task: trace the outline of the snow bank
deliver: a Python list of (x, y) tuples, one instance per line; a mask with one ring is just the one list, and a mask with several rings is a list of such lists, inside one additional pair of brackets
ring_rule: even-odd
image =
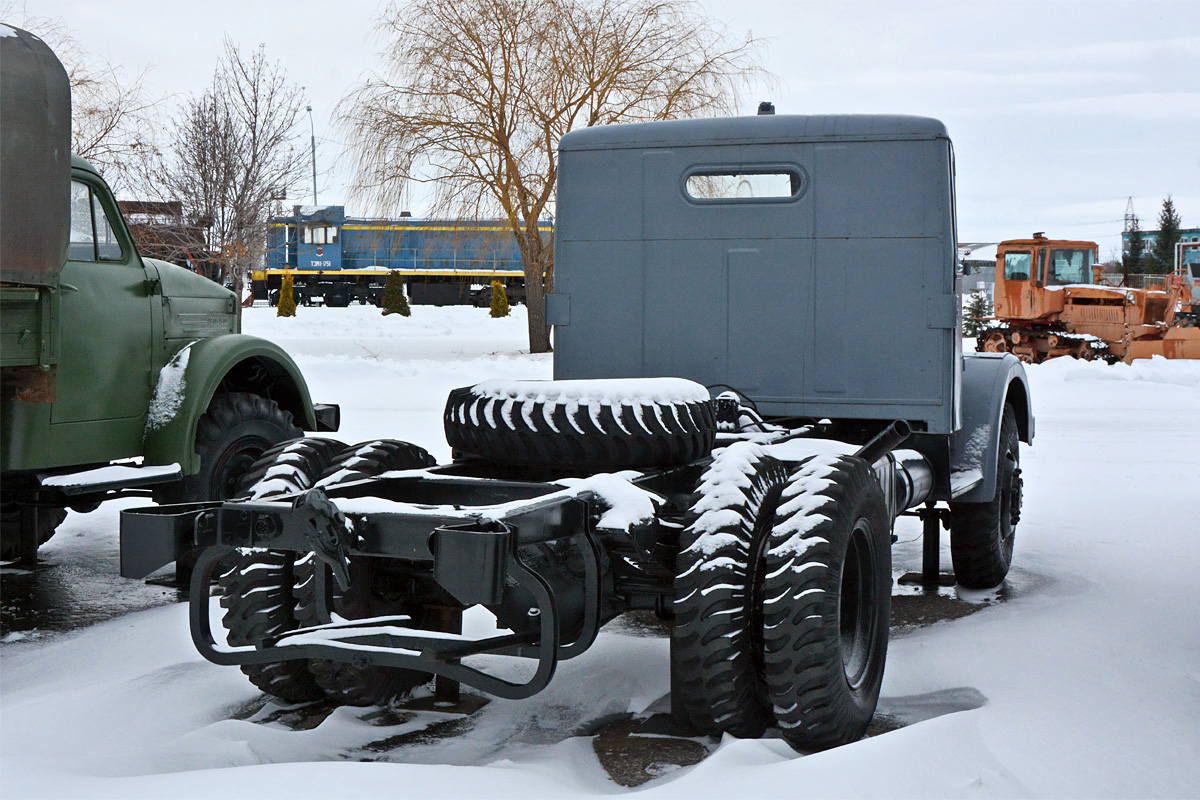
[(1109, 365), (1099, 361), (1088, 362), (1069, 358), (1052, 359), (1037, 367), (1046, 380), (1078, 381), (1133, 381), (1189, 387), (1200, 387), (1200, 361), (1168, 359), (1161, 356), (1155, 356), (1150, 359), (1138, 359), (1129, 364), (1121, 363)]

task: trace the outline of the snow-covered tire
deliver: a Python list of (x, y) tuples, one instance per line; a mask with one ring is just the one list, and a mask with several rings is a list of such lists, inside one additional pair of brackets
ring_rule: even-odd
[[(352, 558), (350, 562), (350, 587), (343, 593), (328, 574), (325, 583), (330, 594), (328, 600), (334, 613), (346, 620), (406, 614), (412, 617), (412, 627), (436, 628), (437, 613), (421, 605), (420, 599), (398, 589), (385, 570), (388, 559)], [(325, 693), (336, 702), (357, 706), (380, 705), (404, 696), (431, 679), (430, 674), (411, 670), (368, 665), (362, 666), (321, 659), (311, 659), (309, 669)], [(413, 444), (396, 440), (374, 440), (347, 447), (329, 463), (318, 484), (327, 485), (374, 477), (390, 471), (423, 468), (437, 463), (427, 451)], [(317, 607), (315, 570), (322, 567), (310, 556), (297, 563), (297, 613), (302, 625), (320, 625)]]
[(886, 660), (891, 589), (890, 527), (884, 497), (869, 464), (855, 456), (816, 456), (798, 464), (784, 488), (766, 550), (763, 592), (763, 673), (775, 719), (785, 740), (799, 751), (821, 750), (855, 741), (865, 733), (876, 708)]
[(668, 465), (684, 463), (706, 456), (712, 449), (717, 425), (706, 388), (683, 379), (624, 379), (587, 381), (491, 381), (451, 391), (444, 414), (445, 437), (454, 451), (502, 464), (587, 469)]
[(266, 450), (242, 477), (237, 492), (239, 498), (256, 499), (300, 492), (313, 487), (336, 457), (347, 448), (343, 442), (334, 439), (321, 437), (306, 437), (284, 442)]
[[(238, 555), (232, 565), (220, 576), (221, 604), (226, 610), (223, 619), (230, 644), (236, 646), (258, 645), (266, 637), (297, 628), (295, 586), (297, 580), (294, 554), (281, 551), (263, 551)], [(268, 448), (243, 476), (237, 496), (259, 499), (302, 491), (312, 487), (336, 454), (345, 449), (344, 443), (328, 438), (301, 438)], [(242, 665), (241, 669), (254, 685), (266, 692), (289, 702), (304, 702), (321, 699), (324, 694), (312, 675), (305, 660), (293, 659), (279, 662)]]
[(757, 738), (772, 721), (762, 671), (763, 550), (788, 474), (785, 466), (752, 443), (737, 443), (720, 451), (700, 481), (691, 510), (694, 519), (681, 534), (675, 583), (675, 620), (671, 642), (672, 715), (682, 724), (708, 734), (730, 733), (741, 738)]
[(1011, 404), (1006, 404), (1002, 416), (998, 448), (996, 494), (989, 503), (950, 503), (951, 554), (956, 582), (965, 588), (984, 589), (996, 586), (1003, 582), (1011, 565), (1016, 526), (1020, 517), (1022, 494), (1022, 482), (1019, 465), (1019, 440), (1015, 414)]
[(374, 477), (390, 471), (414, 469), (436, 465), (436, 460), (424, 449), (411, 443), (390, 439), (381, 439), (365, 442), (344, 448), (329, 463), (317, 483), (322, 486)]
[[(238, 555), (232, 566), (220, 576), (221, 606), (226, 609), (222, 619), (230, 646), (256, 646), (267, 638), (299, 627), (294, 610), (294, 556), (291, 552), (271, 551), (253, 551)], [(265, 692), (288, 702), (307, 702), (323, 698), (323, 692), (314, 679), (303, 658), (277, 662), (242, 665), (241, 669), (255, 686)]]
[[(356, 706), (381, 705), (406, 696), (414, 689), (430, 681), (430, 674), (413, 670), (370, 665), (362, 666), (324, 659), (311, 659), (307, 665), (317, 683), (330, 699), (341, 704)], [(420, 599), (409, 596), (393, 597), (387, 575), (379, 573), (381, 559), (351, 559), (349, 590), (342, 592), (327, 572), (326, 579), (332, 610), (338, 617), (349, 620), (406, 614), (413, 618), (409, 627), (427, 629), (436, 628), (437, 612), (421, 606)], [(316, 612), (315, 568), (322, 568), (311, 555), (297, 563), (297, 614), (304, 626), (321, 624)]]
[[(22, 546), (24, 516), (21, 508), (16, 502), (5, 505), (0, 513), (0, 560), (10, 561), (23, 557)], [(67, 514), (66, 509), (57, 507), (43, 507), (39, 509), (37, 524), (37, 546), (44, 544), (53, 536), (57, 528), (64, 520)]]
[(294, 424), (291, 414), (281, 409), (276, 402), (256, 394), (240, 392), (219, 393), (211, 402), (205, 414), (198, 420), (194, 451), (200, 456), (200, 471), (165, 487), (154, 496), (159, 503), (177, 503), (232, 499), (242, 484), (242, 477), (267, 450), (282, 442), (302, 436), (302, 430)]

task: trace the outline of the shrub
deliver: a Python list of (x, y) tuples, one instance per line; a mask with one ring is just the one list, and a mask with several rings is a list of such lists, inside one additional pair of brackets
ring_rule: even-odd
[(494, 318), (499, 318), (509, 316), (509, 306), (505, 286), (501, 281), (493, 280), (491, 285), (492, 287), (492, 296), (490, 308), (490, 316)]
[(399, 314), (405, 317), (411, 316), (411, 311), (405, 296), (403, 286), (403, 281), (399, 273), (395, 271), (389, 271), (386, 280), (381, 303), (383, 315)]
[(971, 337), (978, 337), (988, 326), (987, 318), (993, 317), (993, 310), (985, 291), (977, 291), (972, 293), (966, 309), (964, 313), (963, 326), (964, 335)]
[(285, 271), (279, 292), (279, 298), (277, 308), (277, 316), (282, 317), (294, 317), (296, 314), (296, 304), (294, 294), (294, 279), (290, 272)]

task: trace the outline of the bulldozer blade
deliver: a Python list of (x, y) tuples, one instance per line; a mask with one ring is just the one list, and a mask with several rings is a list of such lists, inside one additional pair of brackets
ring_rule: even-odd
[(1141, 358), (1151, 358), (1156, 355), (1171, 359), (1200, 359), (1200, 327), (1174, 327), (1168, 330), (1162, 340), (1138, 340), (1131, 342), (1126, 358), (1126, 362)]

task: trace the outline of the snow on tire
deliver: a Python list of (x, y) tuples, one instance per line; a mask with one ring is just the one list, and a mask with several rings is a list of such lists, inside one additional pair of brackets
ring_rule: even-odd
[(786, 741), (800, 751), (820, 750), (855, 741), (865, 733), (876, 707), (886, 659), (891, 587), (890, 531), (884, 497), (869, 465), (859, 457), (823, 455), (804, 460), (795, 468), (782, 495), (768, 542), (763, 587), (763, 672), (775, 718)]
[[(293, 553), (281, 551), (250, 551), (238, 554), (220, 576), (221, 606), (226, 609), (222, 620), (230, 646), (256, 646), (268, 637), (300, 627), (295, 612), (296, 570)], [(262, 499), (302, 491), (313, 486), (334, 456), (346, 448), (343, 443), (332, 439), (312, 437), (284, 442), (265, 451), (243, 476), (238, 494), (241, 498)], [(255, 686), (288, 702), (304, 702), (321, 699), (324, 694), (302, 659), (277, 662), (242, 665), (241, 669)]]
[(243, 476), (239, 486), (238, 497), (248, 499), (257, 499), (303, 491), (314, 486), (332, 460), (347, 447), (338, 440), (320, 437), (297, 438), (280, 444), (265, 451)]
[(762, 678), (762, 553), (787, 476), (786, 467), (753, 443), (737, 443), (720, 451), (700, 481), (691, 511), (696, 517), (681, 535), (675, 583), (675, 621), (671, 643), (672, 714), (682, 723), (708, 734), (730, 733), (741, 738), (759, 737), (772, 719)]
[(405, 470), (434, 466), (437, 462), (425, 449), (411, 443), (390, 439), (382, 439), (364, 442), (345, 448), (332, 459), (317, 483), (322, 486), (359, 480), (378, 476), (390, 471)]
[(491, 381), (451, 391), (443, 416), (447, 441), (455, 451), (508, 465), (580, 468), (586, 469), (667, 465), (687, 462), (708, 455), (714, 443), (716, 424), (707, 389), (697, 384), (680, 378), (577, 381)]
[[(390, 559), (350, 557), (350, 586), (345, 592), (340, 590), (327, 571), (328, 605), (340, 618), (350, 620), (381, 616), (409, 615), (416, 628), (435, 628), (438, 620), (436, 612), (423, 605), (422, 598), (405, 591), (398, 591), (394, 576), (388, 573)], [(369, 665), (358, 665), (323, 659), (311, 659), (307, 666), (320, 687), (333, 701), (358, 706), (382, 704), (403, 696), (430, 680), (430, 674), (407, 669)], [(369, 441), (347, 447), (330, 460), (317, 484), (325, 486), (374, 477), (393, 471), (418, 469), (435, 465), (435, 459), (420, 446), (397, 440), (386, 439)], [(321, 625), (316, 592), (316, 568), (325, 569), (311, 555), (297, 562), (296, 614), (302, 626)]]

